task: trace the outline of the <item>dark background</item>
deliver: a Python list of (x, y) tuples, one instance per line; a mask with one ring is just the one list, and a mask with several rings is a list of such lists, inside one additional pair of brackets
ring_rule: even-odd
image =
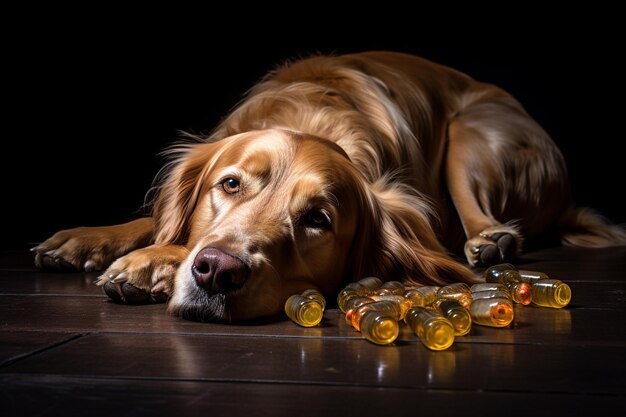
[[(158, 152), (177, 139), (179, 130), (209, 132), (243, 95), (268, 70), (287, 59), (316, 53), (342, 53), (379, 49), (410, 52), (458, 69), (479, 80), (497, 84), (514, 95), (540, 124), (549, 132), (566, 157), (577, 203), (595, 207), (616, 222), (626, 222), (623, 194), (623, 153), (617, 148), (623, 143), (622, 67), (617, 62), (623, 49), (617, 40), (622, 35), (609, 23), (591, 31), (585, 25), (571, 24), (565, 29), (556, 29), (529, 21), (514, 25), (502, 19), (497, 25), (460, 30), (424, 30), (390, 34), (379, 29), (365, 36), (328, 36), (299, 41), (293, 34), (306, 32), (306, 28), (294, 24), (272, 36), (253, 30), (237, 42), (233, 33), (193, 31), (162, 26), (157, 30), (118, 32), (115, 25), (91, 28), (89, 20), (79, 27), (55, 25), (43, 29), (32, 23), (23, 30), (35, 30), (34, 40), (25, 41), (24, 33), (16, 32), (4, 40), (4, 104), (2, 152), (3, 218), (0, 243), (4, 247), (24, 247), (46, 238), (56, 230), (83, 225), (103, 225), (128, 221), (140, 215), (145, 194), (163, 161)], [(323, 22), (318, 28), (339, 22)]]

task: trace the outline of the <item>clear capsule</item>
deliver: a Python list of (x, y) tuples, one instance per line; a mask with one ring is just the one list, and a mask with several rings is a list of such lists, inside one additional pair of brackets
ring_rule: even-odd
[(509, 292), (506, 288), (503, 290), (498, 290), (478, 291), (472, 293), (472, 297), (474, 301), (481, 299), (492, 298), (501, 298), (512, 299)]
[(383, 285), (383, 281), (380, 278), (371, 276), (373, 277), (366, 277), (361, 279), (356, 282), (370, 291), (372, 292), (374, 291)]
[(509, 263), (505, 263), (492, 266), (486, 269), (484, 273), (484, 277), (486, 282), (493, 283), (500, 283), (505, 284), (508, 282), (518, 282), (522, 280), (515, 266)]
[(474, 300), (471, 305), (469, 310), (473, 323), (485, 326), (498, 327), (504, 327), (508, 325), (513, 321), (514, 315), (513, 305), (511, 300), (506, 298), (484, 298), (482, 299)]
[(471, 329), (472, 320), (469, 311), (465, 308), (456, 300), (445, 300), (439, 304), (438, 309), (450, 322), (454, 326), (455, 336), (463, 336), (469, 333)]
[(437, 297), (441, 299), (453, 299), (458, 301), (464, 306), (462, 307), (468, 308), (472, 301), (470, 288), (467, 284), (463, 283), (455, 283), (440, 288), (437, 293)]
[(569, 286), (560, 280), (552, 279), (540, 279), (533, 283), (532, 288), (532, 302), (538, 306), (558, 308), (562, 308), (569, 304), (571, 297), (571, 290)]
[(399, 332), (399, 328), (398, 321), (384, 312), (374, 311), (368, 311), (363, 316), (360, 325), (360, 330), (363, 336), (368, 340), (376, 344), (383, 345), (390, 344), (397, 339)]
[(398, 281), (387, 281), (382, 284), (375, 292), (376, 295), (403, 295), (405, 291), (405, 287), (404, 284)]
[(300, 295), (293, 295), (288, 298), (285, 304), (285, 313), (292, 321), (301, 326), (306, 327), (310, 327), (315, 326), (321, 322), (323, 315), (323, 308), (317, 301)]
[(503, 284), (497, 283), (476, 283), (478, 284), (473, 284), (470, 288), (471, 292), (474, 293), (474, 292), (487, 291), (497, 290), (502, 291), (507, 291), (507, 287)]
[(322, 307), (324, 311), (326, 307), (326, 302), (324, 296), (317, 290), (313, 289), (309, 289), (304, 291), (301, 295), (305, 297), (313, 300), (318, 302)]
[(414, 331), (424, 345), (431, 350), (444, 350), (450, 347), (454, 341), (455, 330), (452, 324), (440, 312), (422, 307), (412, 307), (407, 313), (404, 320), (407, 325)]
[(522, 270), (517, 271), (519, 272), (522, 282), (526, 282), (532, 285), (534, 282), (543, 279), (550, 279), (550, 277), (546, 274), (542, 272), (536, 271)]

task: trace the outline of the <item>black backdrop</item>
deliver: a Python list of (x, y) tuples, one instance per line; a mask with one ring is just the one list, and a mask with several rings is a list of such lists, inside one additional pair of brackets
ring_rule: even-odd
[(315, 53), (342, 53), (375, 49), (387, 49), (417, 54), (460, 70), (480, 80), (498, 84), (518, 98), (532, 116), (545, 127), (566, 156), (577, 202), (595, 207), (617, 223), (626, 221), (624, 206), (619, 197), (623, 190), (623, 154), (616, 149), (623, 142), (622, 107), (606, 100), (621, 96), (621, 69), (617, 62), (616, 36), (609, 32), (594, 32), (593, 37), (583, 30), (540, 32), (530, 24), (521, 35), (503, 23), (499, 31), (459, 32), (445, 39), (438, 35), (382, 35), (350, 42), (337, 38), (330, 42), (303, 42), (298, 46), (286, 46), (283, 42), (296, 40), (287, 32), (272, 40), (249, 35), (243, 42), (228, 41), (229, 35), (199, 34), (157, 35), (146, 33), (118, 38), (68, 31), (40, 31), (33, 42), (7, 42), (4, 54), (7, 72), (3, 85), (5, 108), (2, 147), (3, 221), (0, 241), (3, 247), (22, 247), (45, 238), (58, 229), (82, 225), (103, 225), (127, 221), (139, 215), (145, 194), (163, 161), (157, 154), (177, 137), (177, 130), (209, 131), (240, 98), (242, 94), (269, 69), (286, 59)]

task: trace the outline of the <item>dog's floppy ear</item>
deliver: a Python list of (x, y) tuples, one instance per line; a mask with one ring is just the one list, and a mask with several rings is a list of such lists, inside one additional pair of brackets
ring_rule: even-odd
[(170, 149), (167, 153), (171, 160), (163, 169), (163, 178), (157, 188), (157, 194), (154, 201), (152, 213), (156, 223), (156, 230), (155, 243), (166, 243), (185, 244), (188, 238), (189, 230), (189, 221), (197, 203), (204, 180), (216, 153), (221, 147), (221, 142), (214, 143), (193, 143), (176, 146)]
[(354, 264), (359, 272), (355, 272), (362, 276), (375, 275), (385, 278), (427, 285), (440, 285), (455, 282), (477, 282), (479, 278), (465, 266), (451, 258), (438, 240), (435, 232), (431, 226), (432, 215), (430, 207), (425, 199), (416, 192), (413, 188), (393, 183), (383, 179), (369, 186), (369, 191), (366, 199), (362, 233), (357, 244), (362, 246), (355, 251), (363, 257), (355, 260)]

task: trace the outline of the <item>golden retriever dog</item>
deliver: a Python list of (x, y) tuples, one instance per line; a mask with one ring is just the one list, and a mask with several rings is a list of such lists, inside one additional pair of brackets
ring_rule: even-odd
[[(440, 284), (480, 280), (470, 267), (491, 265), (512, 259), (521, 250), (523, 241), (556, 231), (565, 244), (594, 247), (626, 244), (626, 232), (587, 209), (573, 206), (564, 159), (552, 140), (513, 97), (496, 86), (479, 82), (455, 70), (410, 55), (388, 52), (371, 52), (340, 56), (317, 56), (287, 64), (266, 76), (208, 137), (194, 137), (170, 150), (171, 161), (160, 175), (150, 217), (115, 226), (62, 230), (35, 248), (37, 266), (44, 269), (100, 270), (108, 267), (97, 282), (113, 300), (130, 303), (168, 301), (168, 311), (183, 318), (204, 321), (238, 321), (279, 314), (288, 296), (316, 287), (332, 300), (343, 284), (369, 275), (418, 284)], [(469, 266), (452, 257), (454, 253), (464, 254)]]

